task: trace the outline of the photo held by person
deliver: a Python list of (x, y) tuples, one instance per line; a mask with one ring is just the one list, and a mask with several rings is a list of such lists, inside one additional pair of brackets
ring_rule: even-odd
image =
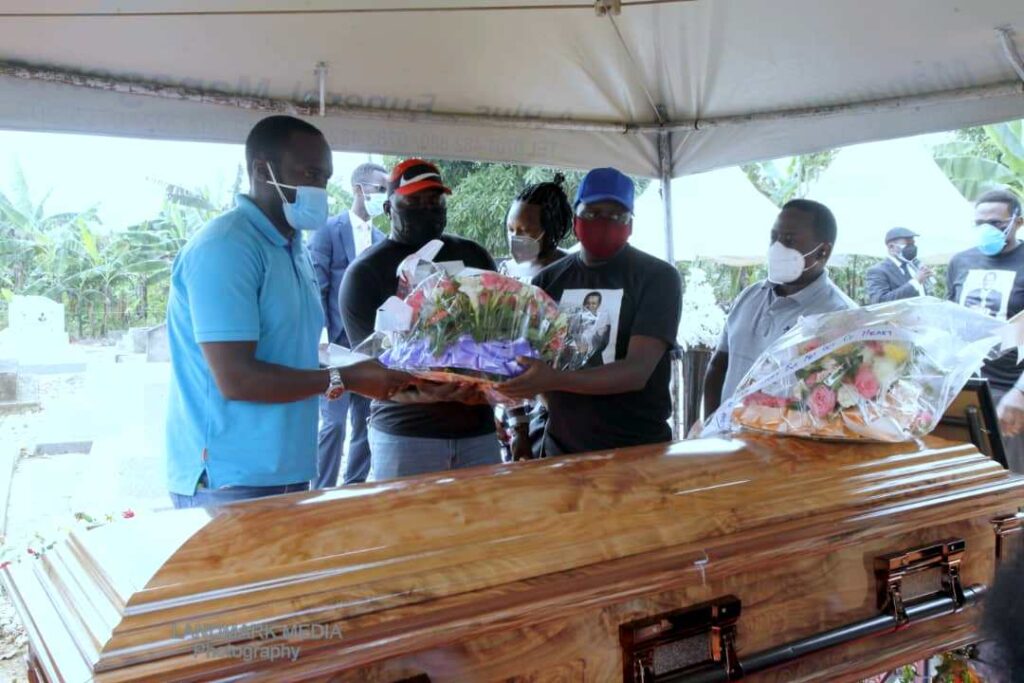
[(915, 240), (919, 235), (906, 228), (898, 227), (889, 230), (884, 237), (888, 255), (886, 259), (868, 269), (865, 275), (865, 283), (869, 303), (873, 304), (926, 295), (933, 289), (934, 277), (932, 270), (917, 259), (918, 247)]
[(350, 391), (383, 399), (414, 384), (413, 377), (369, 361), (342, 368), (320, 368), (318, 350), (324, 315), (316, 275), (302, 235), (323, 228), (327, 218), (326, 184), (332, 173), (332, 153), (322, 133), (310, 124), (290, 116), (271, 116), (255, 124), (246, 141), (245, 155), (250, 184), (249, 193), (237, 196), (235, 208), (214, 219), (192, 236), (173, 262), (167, 317), (171, 372), (166, 431), (169, 490), (175, 507), (215, 506), (228, 502), (307, 489), (316, 475), (318, 397), (337, 400)]
[[(372, 219), (382, 214), (386, 195), (387, 170), (378, 164), (363, 163), (353, 171), (351, 178), (352, 207), (328, 220), (323, 228), (312, 234), (309, 245), (320, 289), (329, 342), (345, 347), (350, 346), (341, 317), (339, 303), (341, 284), (348, 266), (371, 246), (385, 240), (385, 235), (371, 225)], [(321, 426), (318, 438), (318, 474), (312, 485), (315, 489), (337, 486), (349, 418), (351, 422), (350, 442), (341, 483), (347, 484), (365, 481), (369, 471), (370, 459), (367, 425), (370, 405), (369, 399), (355, 394), (346, 394), (334, 402), (322, 397), (320, 403)]]
[[(572, 229), (573, 209), (564, 188), (565, 176), (557, 172), (552, 181), (532, 184), (520, 191), (509, 208), (506, 219), (506, 231), (511, 258), (501, 263), (502, 273), (528, 283), (544, 268), (568, 254), (559, 246)], [(496, 424), (504, 460), (521, 460), (539, 456), (548, 412), (541, 401), (530, 405), (511, 408), (497, 407), (495, 411)]]
[[(390, 220), (391, 231), (387, 239), (371, 247), (349, 266), (341, 286), (340, 309), (349, 341), (355, 347), (373, 334), (378, 308), (399, 291), (398, 268), (403, 261), (433, 240), (439, 240), (443, 245), (435, 259), (437, 263), (454, 262), (464, 267), (495, 271), (497, 266), (485, 249), (473, 241), (444, 233), (447, 222), (447, 197), (450, 193), (435, 165), (420, 159), (407, 159), (393, 168), (388, 179), (384, 209)], [(500, 462), (500, 454), (492, 411), (477, 388), (468, 385), (421, 383), (412, 389), (372, 403), (369, 430), (371, 465), (368, 480), (373, 481)]]
[(629, 245), (634, 203), (634, 182), (615, 168), (601, 168), (590, 171), (579, 186), (574, 204), (573, 229), (582, 249), (546, 267), (532, 281), (564, 307), (581, 307), (588, 303), (610, 322), (610, 342), (601, 354), (602, 365), (574, 371), (559, 371), (536, 359), (519, 359), (528, 369), (521, 375), (498, 386), (499, 391), (508, 397), (528, 399), (541, 395), (547, 404), (548, 418), (543, 441), (543, 455), (552, 456), (670, 441), (670, 352), (675, 343), (681, 309), (681, 278), (676, 268)]
[[(704, 414), (710, 416), (734, 393), (740, 382), (764, 350), (796, 324), (801, 316), (855, 308), (856, 304), (831, 281), (826, 267), (837, 238), (837, 223), (832, 213), (824, 204), (798, 198), (785, 204), (770, 231), (770, 245), (767, 258), (768, 278), (747, 287), (737, 298), (730, 311), (717, 348), (710, 360), (704, 383)], [(700, 423), (695, 423), (693, 435), (700, 433)]]
[[(973, 230), (977, 246), (959, 253), (951, 259), (947, 272), (947, 291), (949, 300), (979, 311), (999, 320), (1007, 320), (1024, 309), (1024, 250), (1018, 237), (1018, 231), (1023, 223), (1021, 199), (1010, 189), (1000, 189), (987, 192), (978, 198), (975, 205)], [(1019, 365), (1016, 350), (985, 360), (979, 374), (987, 380), (996, 406), (1008, 465), (1012, 471), (1024, 474), (1024, 366)]]

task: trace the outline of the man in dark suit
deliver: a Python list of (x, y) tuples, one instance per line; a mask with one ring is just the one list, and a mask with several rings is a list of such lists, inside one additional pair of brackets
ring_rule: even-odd
[(927, 288), (932, 278), (932, 270), (917, 259), (917, 247), (915, 241), (917, 234), (906, 228), (897, 227), (886, 232), (885, 241), (888, 252), (888, 258), (872, 267), (866, 272), (866, 287), (870, 304), (899, 300), (928, 294)]
[[(383, 240), (385, 235), (372, 226), (370, 221), (383, 212), (387, 179), (387, 170), (378, 164), (366, 163), (356, 168), (350, 180), (354, 199), (351, 209), (332, 218), (310, 239), (310, 249), (319, 283), (329, 339), (332, 343), (349, 346), (339, 308), (339, 294), (343, 277), (350, 263), (371, 246)], [(318, 441), (318, 478), (311, 483), (314, 488), (336, 487), (345, 439), (347, 418), (351, 414), (352, 428), (350, 447), (342, 484), (365, 482), (370, 466), (370, 452), (367, 431), (370, 400), (347, 392), (341, 399), (333, 401), (321, 400), (321, 425)]]

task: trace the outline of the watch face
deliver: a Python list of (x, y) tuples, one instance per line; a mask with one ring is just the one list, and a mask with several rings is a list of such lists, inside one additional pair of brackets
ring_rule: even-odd
[(339, 398), (344, 394), (345, 390), (343, 386), (338, 386), (333, 388), (328, 391), (327, 396), (329, 400), (335, 400)]

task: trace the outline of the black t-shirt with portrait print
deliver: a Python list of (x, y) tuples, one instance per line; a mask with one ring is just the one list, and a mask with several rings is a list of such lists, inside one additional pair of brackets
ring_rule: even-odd
[(638, 391), (607, 395), (588, 395), (554, 392), (547, 396), (549, 416), (545, 437), (544, 451), (546, 455), (559, 455), (664, 442), (672, 438), (668, 422), (671, 412), (670, 382), (671, 370), (671, 350), (675, 346), (681, 312), (681, 281), (678, 271), (669, 264), (627, 245), (619, 254), (603, 264), (588, 267), (577, 252), (543, 270), (533, 281), (563, 306), (598, 305), (594, 347), (601, 350), (604, 365), (626, 357), (631, 336), (647, 336), (665, 341), (666, 348), (644, 388)]
[[(951, 259), (947, 273), (947, 290), (949, 300), (983, 312), (995, 318), (1003, 320), (1009, 319), (1024, 309), (1024, 241), (1009, 252), (988, 257), (975, 248), (957, 254)], [(981, 373), (994, 389), (1008, 391), (1022, 374), (1024, 367), (1017, 365), (1017, 352), (1013, 350), (983, 363)]]

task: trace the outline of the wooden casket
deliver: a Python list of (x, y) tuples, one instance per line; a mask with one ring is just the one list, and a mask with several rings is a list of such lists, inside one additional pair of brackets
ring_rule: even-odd
[(8, 567), (3, 578), (30, 633), (30, 674), (38, 681), (321, 681), (351, 682), (440, 681), (852, 681), (976, 639), (978, 603), (1019, 526), (1018, 507), (1024, 500), (1024, 481), (968, 445), (931, 437), (919, 445), (848, 445), (758, 436), (729, 440), (703, 440), (468, 470), (253, 501), (209, 511), (199, 509), (156, 513), (74, 535), (39, 560)]

